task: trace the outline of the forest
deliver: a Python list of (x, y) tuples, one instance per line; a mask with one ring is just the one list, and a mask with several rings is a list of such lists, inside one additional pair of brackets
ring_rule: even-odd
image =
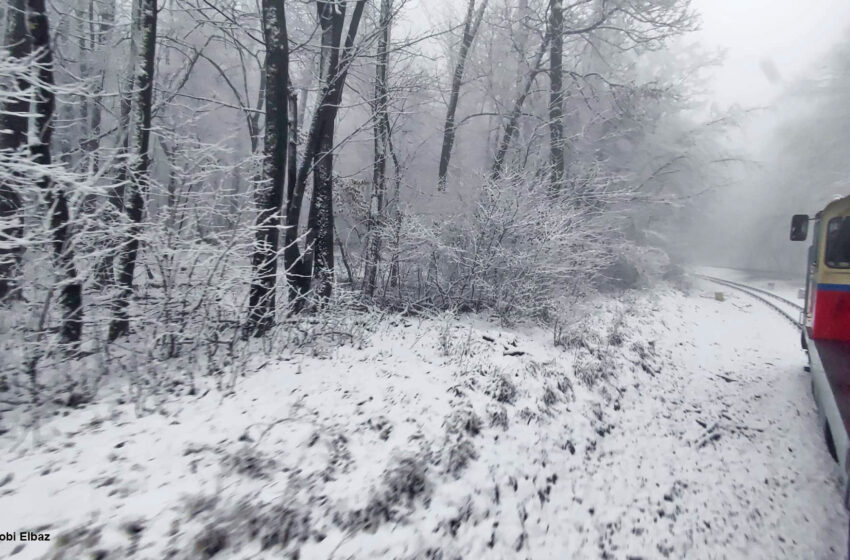
[[(770, 557), (829, 557), (846, 533), (846, 523), (821, 540), (801, 521), (787, 544), (753, 521), (743, 533), (716, 486), (751, 475), (737, 496), (768, 509), (785, 489), (746, 470), (787, 445), (807, 450), (809, 424), (777, 435), (739, 412), (761, 398), (746, 391), (767, 379), (761, 371), (736, 375), (763, 357), (729, 350), (772, 319), (695, 280), (688, 268), (704, 259), (774, 270), (797, 270), (785, 232), (791, 213), (815, 211), (842, 182), (844, 158), (835, 137), (846, 137), (847, 46), (828, 56), (827, 73), (789, 83), (780, 100), (779, 132), (755, 154), (731, 140), (749, 111), (710, 103), (708, 79), (723, 56), (693, 40), (701, 25), (696, 0), (8, 0), (0, 4), (0, 447), (12, 460), (0, 469), (0, 529), (60, 535), (47, 549), (18, 543), (11, 553), (49, 558), (553, 558), (722, 557), (760, 538)], [(774, 467), (775, 480), (818, 478), (824, 454)], [(771, 347), (791, 364), (799, 335), (780, 332)], [(805, 520), (826, 525), (846, 514), (826, 505)], [(800, 504), (828, 495), (830, 481), (797, 494)], [(765, 399), (779, 419), (786, 405)], [(816, 409), (797, 414), (813, 426)], [(783, 376), (789, 395), (798, 378)]]
[(130, 341), (149, 360), (240, 352), (248, 337), (265, 337), (328, 305), (415, 312), (424, 309), (491, 310), (501, 316), (548, 317), (563, 298), (577, 297), (614, 275), (629, 283), (659, 270), (667, 254), (646, 236), (659, 234), (705, 185), (699, 176), (720, 159), (715, 132), (724, 122), (701, 123), (691, 98), (703, 56), (668, 51), (670, 45), (697, 25), (687, 1), (585, 0), (572, 3), (527, 0), (445, 3), (430, 23), (419, 22), (414, 0), (243, 3), (171, 0), (165, 3), (91, 0), (45, 4), (16, 0), (6, 6), (2, 66), (2, 298), (4, 309), (3, 375), (27, 374), (30, 382), (70, 356), (93, 356)]

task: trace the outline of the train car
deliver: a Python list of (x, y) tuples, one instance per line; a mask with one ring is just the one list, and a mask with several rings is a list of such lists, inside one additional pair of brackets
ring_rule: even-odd
[(844, 483), (844, 503), (850, 507), (850, 195), (833, 201), (813, 217), (806, 215), (796, 215), (792, 218), (791, 241), (805, 241), (808, 236), (809, 224), (813, 225), (812, 242), (808, 253), (806, 277), (805, 306), (801, 323), (801, 341), (809, 356), (813, 395), (817, 403), (827, 445), (832, 456), (839, 462)]

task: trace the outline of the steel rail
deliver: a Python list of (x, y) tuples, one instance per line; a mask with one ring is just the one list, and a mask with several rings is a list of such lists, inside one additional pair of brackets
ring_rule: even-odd
[(759, 293), (763, 293), (794, 307), (798, 311), (802, 313), (803, 309), (802, 307), (784, 298), (757, 288), (722, 279), (699, 274), (695, 274), (694, 276), (722, 285), (736, 289), (758, 300), (772, 308), (792, 323), (799, 329), (801, 324), (799, 319), (795, 319), (791, 314), (763, 296)]
[(722, 282), (733, 286), (755, 291), (791, 306), (801, 313), (804, 307), (784, 297), (764, 289), (736, 282), (720, 278), (703, 275), (698, 275), (709, 280)]

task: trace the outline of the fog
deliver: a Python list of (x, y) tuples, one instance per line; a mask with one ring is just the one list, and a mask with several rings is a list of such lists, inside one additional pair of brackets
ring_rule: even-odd
[(850, 461), (848, 286), (832, 283), (850, 254), (850, 221), (835, 221), (813, 299), (798, 305), (806, 246), (788, 241), (791, 214), (814, 214), (836, 194), (850, 194), (850, 3), (832, 0), (0, 0), (0, 455), (0, 558), (332, 559), (443, 560), (462, 558), (846, 558)]
[(844, 131), (848, 124), (842, 98), (846, 99), (848, 40), (850, 4), (835, 0), (820, 0), (802, 3), (791, 0), (765, 1), (700, 0), (693, 5), (701, 14), (701, 28), (693, 38), (706, 47), (722, 51), (722, 61), (706, 71), (707, 119), (725, 114), (734, 116), (735, 124), (728, 132), (726, 142), (739, 161), (727, 165), (723, 172), (724, 177), (695, 213), (691, 258), (714, 264), (788, 272), (801, 279), (805, 246), (787, 241), (790, 216), (796, 212), (813, 215), (835, 196), (850, 194), (850, 183), (845, 178), (849, 169)]
[(764, 106), (773, 103), (789, 82), (807, 75), (822, 65), (824, 56), (845, 36), (850, 22), (850, 4), (841, 0), (815, 0), (804, 2), (793, 0), (698, 0), (692, 5), (701, 15), (701, 29), (694, 34), (694, 38), (709, 47), (722, 49), (724, 53), (723, 63), (711, 71), (710, 96), (721, 108), (736, 104), (746, 107)]

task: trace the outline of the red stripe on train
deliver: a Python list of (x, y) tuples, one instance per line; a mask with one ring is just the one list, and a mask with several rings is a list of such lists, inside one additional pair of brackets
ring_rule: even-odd
[(825, 289), (819, 286), (815, 296), (815, 308), (812, 338), (819, 339), (850, 341), (850, 291)]

